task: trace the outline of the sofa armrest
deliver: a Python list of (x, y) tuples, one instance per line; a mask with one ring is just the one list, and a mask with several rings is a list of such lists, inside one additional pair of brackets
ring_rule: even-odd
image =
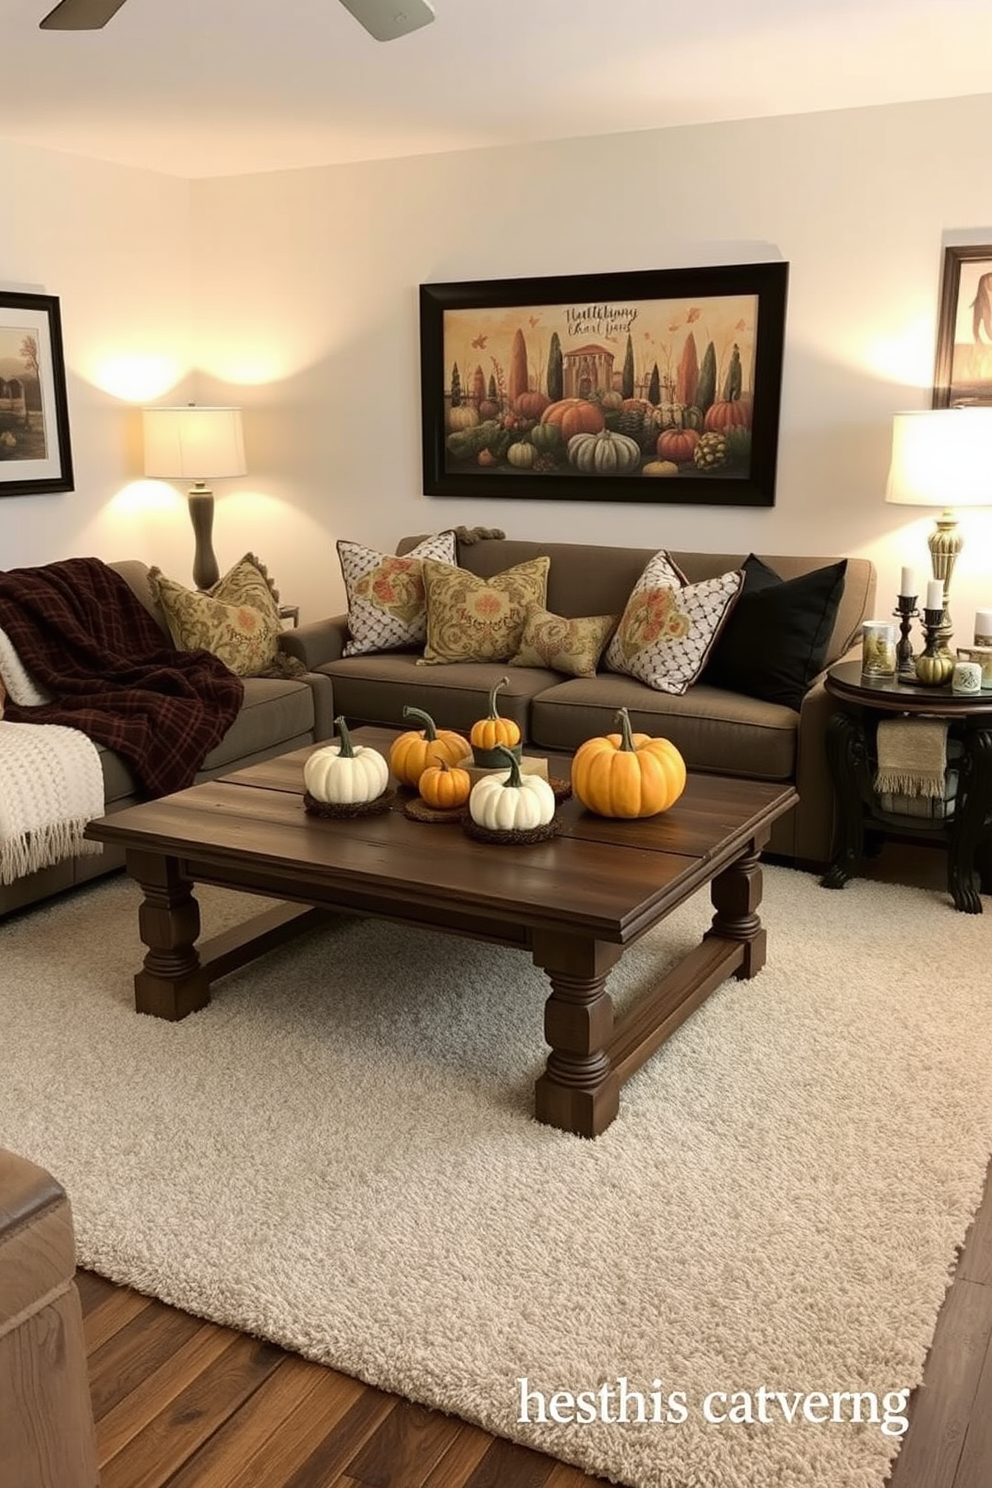
[(308, 671), (313, 671), (322, 665), (340, 659), (349, 634), (346, 615), (340, 615), (305, 624), (284, 632), (280, 638), (280, 648), (304, 663)]

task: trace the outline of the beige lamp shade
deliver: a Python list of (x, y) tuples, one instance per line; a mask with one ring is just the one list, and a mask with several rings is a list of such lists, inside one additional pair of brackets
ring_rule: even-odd
[(171, 479), (182, 477), (196, 481), (244, 475), (246, 471), (241, 409), (232, 407), (192, 406), (149, 408), (143, 411), (145, 472), (146, 476)]
[(894, 415), (891, 460), (886, 493), (887, 502), (943, 508), (992, 505), (992, 407), (901, 412)]

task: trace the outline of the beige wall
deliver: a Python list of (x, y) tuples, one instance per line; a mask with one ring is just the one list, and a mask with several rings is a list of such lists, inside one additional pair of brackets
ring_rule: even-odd
[[(100, 233), (74, 265), (68, 245), (47, 276), (88, 341), (97, 331), (84, 300), (98, 297), (102, 330), (130, 331), (135, 314), (166, 339), (176, 326), (157, 306), (180, 302), (183, 267), (161, 250), (160, 230), (192, 266), (192, 363), (198, 368), (197, 397), (234, 397), (245, 406), (249, 477), (219, 487), (215, 542), (222, 566), (252, 547), (265, 559), (284, 592), (310, 619), (340, 606), (342, 596), (334, 548), (338, 535), (390, 546), (400, 534), (459, 522), (497, 524), (518, 535), (681, 547), (869, 555), (881, 569), (879, 615), (888, 613), (902, 563), (926, 572), (925, 538), (933, 517), (883, 503), (892, 411), (929, 404), (943, 241), (992, 241), (986, 162), (992, 96), (721, 125), (190, 183), (192, 217), (180, 225), (166, 205), (187, 188), (161, 178), (71, 163), (74, 202), (86, 195), (89, 171), (117, 179), (113, 216), (139, 261), (124, 311)], [(425, 498), (420, 485), (418, 283), (777, 259), (791, 263), (777, 504), (769, 510)], [(120, 431), (106, 418), (79, 474), (77, 496), (0, 503), (4, 537), (11, 531), (3, 508), (15, 505), (14, 562), (59, 556), (67, 547), (60, 529), (43, 541), (32, 515), (47, 500), (97, 520), (117, 457), (104, 447)], [(992, 606), (992, 515), (974, 513), (954, 586), (960, 639), (977, 605)], [(188, 575), (190, 538), (179, 496), (123, 544), (137, 555)], [(132, 194), (141, 190), (166, 226), (132, 228)], [(112, 556), (123, 549), (103, 516), (92, 548)], [(80, 399), (102, 400), (76, 384), (73, 435), (80, 424)], [(50, 224), (60, 223), (59, 206), (45, 193)]]

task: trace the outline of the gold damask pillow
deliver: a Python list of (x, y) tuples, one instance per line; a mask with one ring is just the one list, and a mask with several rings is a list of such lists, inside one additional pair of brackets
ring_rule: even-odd
[(584, 617), (569, 619), (554, 614), (539, 606), (533, 606), (526, 617), (520, 650), (509, 662), (515, 666), (549, 668), (572, 676), (586, 677), (595, 675), (597, 664), (616, 620), (615, 616)]
[(544, 607), (550, 559), (543, 555), (489, 578), (480, 578), (459, 567), (426, 558), (423, 563), (427, 616), (427, 640), (422, 661), (427, 664), (473, 661), (508, 661), (519, 649), (527, 612), (534, 605)]
[(174, 646), (182, 650), (207, 649), (239, 677), (250, 677), (283, 670), (278, 644), (282, 626), (278, 611), (278, 597), (261, 562), (251, 554), (247, 554), (207, 592), (193, 591), (166, 577), (155, 567), (149, 571), (149, 586), (165, 617)]

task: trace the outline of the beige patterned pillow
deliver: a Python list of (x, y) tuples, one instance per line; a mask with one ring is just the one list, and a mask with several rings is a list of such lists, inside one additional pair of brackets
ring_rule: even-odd
[(248, 553), (207, 592), (193, 591), (164, 576), (158, 567), (148, 571), (151, 592), (164, 613), (174, 646), (182, 650), (205, 649), (213, 653), (235, 674), (242, 677), (256, 676), (279, 668), (279, 637), (283, 629), (278, 611), (278, 596), (259, 560)]
[(527, 612), (532, 605), (544, 606), (550, 559), (544, 555), (488, 578), (480, 578), (458, 567), (428, 559), (423, 564), (427, 611), (427, 641), (422, 661), (427, 664), (469, 661), (508, 661), (519, 649)]
[(510, 665), (528, 667), (545, 667), (578, 677), (593, 676), (607, 639), (616, 621), (616, 616), (585, 617), (568, 619), (554, 614), (539, 606), (532, 606), (527, 614), (519, 652), (511, 659)]
[(350, 637), (343, 649), (343, 657), (421, 645), (427, 634), (425, 593), (421, 564), (423, 559), (430, 558), (452, 565), (456, 563), (456, 537), (452, 530), (429, 537), (403, 556), (382, 553), (352, 541), (338, 540), (337, 549), (348, 600), (348, 626)]
[(740, 569), (696, 584), (683, 585), (671, 575), (676, 571), (664, 552), (652, 557), (632, 592), (606, 653), (605, 662), (607, 669), (633, 676), (662, 693), (683, 695), (701, 673), (743, 585), (744, 575)]

